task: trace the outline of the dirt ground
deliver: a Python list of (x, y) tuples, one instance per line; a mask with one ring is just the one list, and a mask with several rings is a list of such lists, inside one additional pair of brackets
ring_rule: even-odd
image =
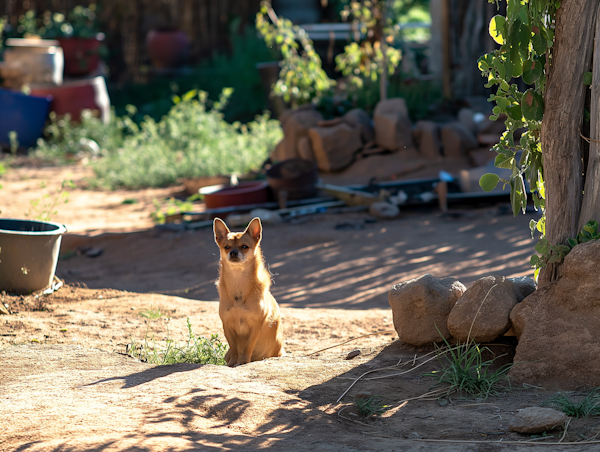
[[(3, 176), (0, 203), (3, 218), (23, 217), (31, 200), (57, 189), (63, 179), (72, 179), (78, 187), (70, 191), (69, 202), (58, 206), (54, 220), (66, 224), (71, 232), (64, 237), (57, 274), (67, 285), (48, 297), (0, 295), (12, 315), (0, 316), (0, 447), (2, 451), (60, 451), (101, 450), (120, 451), (249, 450), (253, 449), (339, 451), (376, 450), (425, 451), (453, 451), (548, 450), (542, 442), (558, 441), (563, 433), (554, 430), (547, 439), (511, 434), (507, 425), (517, 409), (537, 405), (559, 388), (514, 387), (504, 395), (483, 400), (456, 398), (419, 400), (436, 382), (425, 374), (441, 367), (436, 358), (420, 366), (434, 349), (410, 347), (396, 340), (386, 293), (391, 285), (427, 273), (440, 277), (455, 276), (467, 285), (490, 273), (511, 276), (531, 275), (528, 261), (532, 246), (525, 215), (514, 219), (502, 206), (462, 209), (444, 217), (435, 209), (404, 212), (399, 219), (373, 222), (366, 214), (328, 214), (302, 218), (302, 222), (264, 227), (263, 251), (276, 280), (272, 291), (282, 307), (287, 356), (230, 369), (222, 366), (178, 365), (156, 367), (127, 356), (128, 344), (151, 336), (157, 341), (185, 339), (188, 318), (196, 335), (222, 334), (215, 286), (218, 259), (211, 229), (175, 232), (154, 229), (149, 218), (153, 199), (177, 193), (178, 188), (103, 193), (83, 189), (90, 170), (83, 166), (15, 169)], [(377, 418), (361, 419), (353, 404), (356, 394), (366, 391), (383, 398), (392, 409)], [(563, 441), (577, 441), (599, 433), (597, 419), (573, 419)], [(511, 355), (515, 344), (509, 338), (489, 346), (493, 353)], [(164, 316), (151, 321), (139, 315), (149, 309), (160, 309)], [(373, 332), (378, 333), (317, 353), (312, 353)], [(97, 257), (87, 257), (82, 251), (91, 247), (102, 251)], [(343, 398), (339, 399), (357, 378), (369, 371)], [(349, 351), (361, 350), (358, 357), (346, 361)], [(136, 204), (122, 204), (125, 199), (136, 199)]]

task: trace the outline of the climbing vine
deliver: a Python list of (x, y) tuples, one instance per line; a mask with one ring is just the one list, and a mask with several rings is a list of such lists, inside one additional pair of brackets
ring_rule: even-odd
[[(545, 233), (545, 198), (543, 160), (540, 136), (544, 110), (543, 98), (552, 57), (556, 11), (560, 6), (560, 0), (507, 0), (506, 16), (497, 15), (492, 18), (489, 25), (489, 34), (501, 47), (479, 58), (478, 64), (483, 76), (487, 79), (486, 87), (498, 87), (488, 100), (495, 102), (491, 119), (505, 118), (506, 129), (499, 142), (493, 148), (497, 153), (495, 167), (509, 169), (513, 172), (508, 180), (501, 179), (498, 175), (488, 173), (481, 177), (480, 184), (484, 190), (491, 191), (499, 182), (509, 186), (512, 207), (515, 217), (520, 211), (525, 212), (529, 190), (536, 210), (541, 210), (542, 216), (538, 221), (532, 220), (530, 226), (533, 235), (536, 230), (541, 234), (541, 241)], [(535, 268), (536, 279), (542, 266), (549, 261), (554, 246), (546, 242), (535, 248), (542, 256), (532, 255), (531, 263)], [(520, 78), (527, 87), (523, 92), (513, 80)], [(517, 141), (515, 137), (520, 130), (524, 130)], [(498, 0), (489, 1), (498, 4)]]

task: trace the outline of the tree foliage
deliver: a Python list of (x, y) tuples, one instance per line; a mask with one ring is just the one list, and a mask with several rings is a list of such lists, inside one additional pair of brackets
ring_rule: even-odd
[[(543, 238), (545, 231), (545, 194), (542, 147), (540, 139), (544, 108), (544, 94), (552, 56), (556, 12), (560, 5), (559, 0), (508, 0), (506, 16), (495, 15), (489, 23), (489, 34), (501, 47), (479, 58), (478, 64), (483, 76), (487, 79), (486, 87), (498, 86), (496, 92), (488, 99), (496, 103), (491, 120), (505, 117), (506, 130), (497, 144), (493, 148), (498, 154), (494, 162), (497, 167), (513, 170), (509, 180), (500, 179), (489, 174), (483, 176), (479, 184), (488, 192), (501, 182), (510, 186), (510, 196), (514, 215), (525, 211), (528, 197), (526, 181), (535, 207), (542, 210), (542, 219), (529, 223), (533, 233), (537, 230)], [(532, 263), (536, 268), (537, 277), (543, 257), (537, 260), (532, 259)], [(527, 88), (522, 91), (514, 81), (520, 77)], [(514, 140), (517, 130), (524, 130), (518, 141)], [(498, 0), (490, 0), (492, 4)]]

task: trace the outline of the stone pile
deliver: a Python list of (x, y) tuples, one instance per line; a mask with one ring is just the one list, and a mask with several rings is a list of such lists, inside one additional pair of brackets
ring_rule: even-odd
[(427, 275), (393, 286), (389, 292), (389, 301), (392, 309), (395, 328), (401, 340), (411, 345), (420, 346), (453, 338), (461, 342), (473, 341), (478, 343), (492, 341), (503, 335), (516, 336), (518, 343), (514, 360), (516, 364), (508, 374), (515, 380), (547, 386), (553, 384), (565, 389), (600, 386), (600, 286), (597, 272), (600, 267), (600, 241), (590, 241), (573, 247), (559, 268), (557, 280), (537, 289), (531, 277), (507, 278), (500, 276), (490, 276), (479, 279), (468, 290), (455, 278), (440, 279)]
[(468, 289), (459, 281), (454, 278), (439, 279), (428, 274), (396, 285), (389, 290), (389, 302), (392, 309), (395, 328), (401, 340), (406, 343), (417, 346), (426, 345), (454, 338), (462, 342), (470, 341), (479, 342), (492, 341), (507, 333), (511, 327), (511, 313), (515, 306), (535, 291), (536, 287), (532, 278), (506, 278), (502, 276), (488, 276), (477, 281)]
[[(493, 122), (488, 120), (485, 115), (465, 107), (458, 113), (458, 120), (444, 124), (430, 121), (419, 121), (414, 125), (409, 115), (405, 100), (401, 98), (393, 98), (379, 102), (374, 109), (373, 119), (363, 110), (357, 108), (349, 111), (343, 117), (327, 120), (310, 104), (297, 109), (284, 112), (279, 118), (284, 132), (284, 138), (271, 153), (271, 160), (275, 162), (296, 158), (314, 161), (321, 172), (334, 172), (343, 170), (352, 164), (359, 155), (365, 156), (383, 152), (398, 152), (403, 159), (419, 157), (434, 161), (445, 159), (471, 159), (471, 163), (479, 165), (481, 158), (476, 150), (483, 145), (489, 150), (489, 142), (496, 143), (504, 129), (503, 121)], [(490, 159), (490, 152), (485, 152), (482, 159)]]

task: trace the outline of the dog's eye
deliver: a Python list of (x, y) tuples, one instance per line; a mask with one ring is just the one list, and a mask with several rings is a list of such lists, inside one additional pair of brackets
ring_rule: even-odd
[(243, 249), (247, 249), (250, 248), (246, 245), (242, 245), (241, 249), (242, 248)]
[(225, 245), (224, 248), (225, 250), (229, 250), (231, 247), (229, 245)]

